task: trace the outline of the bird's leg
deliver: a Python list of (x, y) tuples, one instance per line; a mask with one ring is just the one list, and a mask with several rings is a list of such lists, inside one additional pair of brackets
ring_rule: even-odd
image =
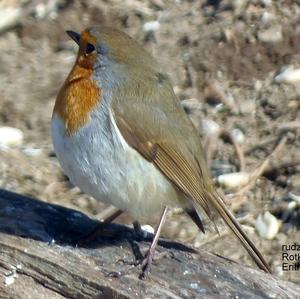
[[(108, 276), (113, 277), (119, 277), (127, 274), (133, 269), (137, 266), (141, 265), (142, 269), (142, 272), (139, 277), (142, 279), (144, 278), (151, 265), (155, 251), (156, 246), (158, 242), (161, 231), (161, 230), (166, 219), (167, 209), (167, 207), (165, 207), (162, 214), (158, 225), (155, 232), (154, 237), (151, 244), (149, 249), (144, 257), (136, 262), (129, 262), (129, 263), (123, 260), (121, 261), (125, 264), (129, 264), (128, 268), (124, 270), (115, 272), (116, 271), (114, 271), (107, 273)], [(140, 222), (135, 221), (133, 224), (135, 230), (138, 234), (141, 233), (143, 234), (141, 227), (139, 223)]]
[(149, 269), (153, 259), (155, 251), (163, 225), (165, 222), (168, 208), (166, 206), (164, 209), (158, 225), (156, 229), (154, 237), (149, 249), (146, 254), (141, 264), (142, 268), (142, 272), (140, 276), (140, 278), (144, 278), (146, 274)]
[(134, 221), (133, 223), (133, 227), (136, 234), (138, 235), (142, 235), (142, 229), (140, 223), (138, 221)]
[(97, 215), (97, 218), (100, 219), (101, 223), (106, 224), (110, 223), (116, 219), (119, 216), (123, 213), (123, 211), (116, 208), (112, 206), (109, 206), (106, 208)]
[(107, 236), (107, 234), (104, 230), (104, 226), (109, 223), (110, 223), (123, 213), (123, 211), (115, 208), (111, 206), (110, 206), (106, 208), (101, 212), (101, 222), (98, 223), (92, 231), (76, 240), (76, 244), (82, 245), (90, 242), (94, 240), (99, 236)]

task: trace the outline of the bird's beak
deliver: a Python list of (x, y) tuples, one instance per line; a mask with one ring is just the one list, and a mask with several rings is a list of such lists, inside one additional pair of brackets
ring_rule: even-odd
[(77, 45), (79, 45), (80, 39), (80, 34), (77, 33), (73, 31), (69, 30), (66, 31), (66, 32), (69, 36), (69, 37), (75, 41)]

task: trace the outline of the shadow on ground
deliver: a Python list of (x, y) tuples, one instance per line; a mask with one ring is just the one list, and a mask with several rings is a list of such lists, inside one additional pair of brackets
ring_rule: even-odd
[[(133, 249), (136, 242), (144, 241), (150, 242), (154, 236), (150, 234), (142, 240), (132, 229), (126, 226), (112, 223), (103, 225), (101, 233), (96, 239), (82, 245), (78, 241), (91, 233), (101, 223), (78, 211), (57, 205), (44, 202), (43, 201), (5, 190), (0, 188), (0, 232), (50, 243), (54, 242), (60, 245), (65, 245), (89, 248), (101, 247), (110, 244), (120, 245), (121, 243), (128, 242)], [(158, 243), (163, 247), (188, 252), (195, 252), (194, 250), (179, 243), (163, 240)]]

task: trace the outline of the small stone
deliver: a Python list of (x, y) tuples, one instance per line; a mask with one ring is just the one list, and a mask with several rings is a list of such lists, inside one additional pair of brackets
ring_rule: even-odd
[(233, 172), (235, 173), (230, 173), (219, 175), (217, 178), (217, 182), (222, 186), (228, 189), (236, 189), (241, 187), (245, 185), (249, 182), (250, 176), (250, 174), (245, 172)]
[(243, 144), (245, 140), (245, 136), (243, 132), (240, 129), (236, 128), (232, 130), (231, 133), (232, 136), (236, 143), (241, 144)]
[(21, 130), (11, 127), (7, 127), (3, 126), (5, 127), (0, 127), (0, 146), (6, 147), (15, 146), (19, 146), (22, 144), (23, 140), (23, 133)]
[(184, 212), (184, 210), (183, 209), (179, 207), (176, 207), (172, 209), (172, 214), (175, 215), (183, 214)]
[(149, 235), (147, 234), (154, 234), (155, 232), (154, 228), (152, 226), (148, 225), (141, 225), (141, 232), (143, 237), (145, 238)]
[(275, 18), (274, 14), (270, 13), (266, 11), (267, 12), (264, 12), (261, 19), (264, 24), (270, 24)]
[(33, 157), (40, 156), (42, 153), (42, 149), (36, 148), (25, 148), (24, 150), (23, 148), (23, 152), (26, 156)]
[(16, 7), (5, 7), (0, 10), (0, 32), (2, 32), (9, 28), (16, 26), (19, 22), (21, 14), (21, 9)]
[(293, 210), (297, 208), (298, 207), (298, 203), (296, 201), (293, 201), (289, 202), (287, 207), (288, 209), (289, 210)]
[(38, 19), (43, 19), (47, 17), (48, 15), (51, 19), (55, 19), (57, 17), (57, 13), (58, 5), (57, 1), (47, 1), (47, 3), (39, 3), (34, 7), (35, 17)]
[(149, 225), (141, 225), (141, 229), (147, 233), (154, 234), (154, 232), (155, 232), (153, 227)]
[(265, 30), (261, 31), (258, 32), (258, 36), (257, 36), (259, 41), (269, 43), (277, 43), (281, 41), (282, 41), (283, 36), (282, 33), (282, 27), (279, 25), (275, 26), (272, 26), (269, 28)]
[(291, 84), (295, 83), (299, 83), (300, 79), (300, 69), (294, 69), (293, 65), (289, 67), (286, 67), (282, 69), (282, 70), (274, 79), (275, 82), (280, 83), (287, 83)]
[(201, 122), (201, 129), (204, 135), (209, 136), (209, 135), (213, 135), (215, 136), (219, 134), (221, 129), (219, 125), (215, 121), (208, 119), (202, 119)]
[(41, 3), (37, 4), (35, 8), (36, 16), (38, 19), (42, 19), (46, 16), (47, 12), (46, 5), (44, 3)]
[(267, 7), (271, 6), (272, 4), (272, 0), (261, 0), (262, 3)]
[(156, 31), (160, 28), (160, 24), (159, 21), (150, 21), (145, 23), (144, 22), (143, 29), (146, 32)]
[(13, 269), (9, 274), (5, 275), (5, 279), (4, 282), (6, 286), (8, 286), (14, 283), (15, 282), (15, 278), (17, 277), (16, 271), (13, 267)]
[(290, 192), (287, 194), (289, 195), (287, 196), (295, 202), (300, 206), (300, 194), (296, 194), (292, 192)]
[(235, 166), (224, 161), (213, 160), (211, 166), (211, 170), (213, 174), (214, 177), (216, 177), (223, 174), (231, 173), (236, 171), (236, 167)]
[(5, 279), (5, 285), (8, 286), (14, 283), (15, 277), (12, 275), (8, 275), (10, 276), (6, 276)]
[(256, 104), (254, 100), (249, 99), (245, 99), (242, 104), (241, 104), (239, 108), (239, 112), (242, 114), (254, 114), (256, 109)]
[(261, 91), (261, 90), (263, 86), (262, 82), (260, 80), (256, 80), (254, 84), (255, 91)]
[(191, 114), (196, 112), (200, 110), (202, 110), (203, 106), (197, 99), (194, 98), (183, 100), (180, 102), (182, 106), (186, 112), (187, 114)]
[(263, 214), (261, 214), (257, 217), (255, 227), (259, 235), (260, 236), (266, 239), (272, 240), (277, 234), (281, 225), (280, 221), (273, 215), (268, 211), (267, 211)]

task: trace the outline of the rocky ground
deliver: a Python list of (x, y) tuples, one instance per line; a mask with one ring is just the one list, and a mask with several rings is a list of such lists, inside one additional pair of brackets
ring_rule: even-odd
[[(0, 4), (0, 80), (1, 84), (0, 103), (0, 127), (7, 126), (20, 129), (23, 134), (23, 141), (17, 135), (14, 146), (1, 145), (0, 158), (0, 184), (2, 188), (28, 195), (50, 202), (78, 209), (92, 215), (97, 215), (104, 206), (71, 185), (63, 174), (53, 151), (49, 130), (52, 110), (57, 92), (73, 63), (77, 47), (63, 32), (68, 29), (79, 31), (88, 26), (96, 24), (111, 25), (122, 29), (136, 39), (163, 64), (173, 83), (176, 94), (197, 127), (201, 130), (208, 159), (215, 179), (223, 186), (220, 190), (225, 193), (227, 202), (271, 265), (275, 274), (292, 281), (300, 283), (300, 271), (282, 271), (282, 246), (300, 242), (300, 78), (300, 28), (299, 21), (300, 1), (244, 0), (229, 1), (131, 0), (82, 1), (60, 0), (3, 0)], [(233, 236), (221, 225), (220, 236), (210, 230), (203, 236), (185, 215), (179, 209), (171, 212), (164, 230), (164, 236), (181, 240), (246, 264), (250, 263), (248, 257)], [(130, 217), (126, 215), (120, 218), (120, 222), (131, 223)], [(219, 175), (236, 172), (240, 174), (223, 177)], [(229, 186), (238, 182), (238, 186), (230, 190)]]

